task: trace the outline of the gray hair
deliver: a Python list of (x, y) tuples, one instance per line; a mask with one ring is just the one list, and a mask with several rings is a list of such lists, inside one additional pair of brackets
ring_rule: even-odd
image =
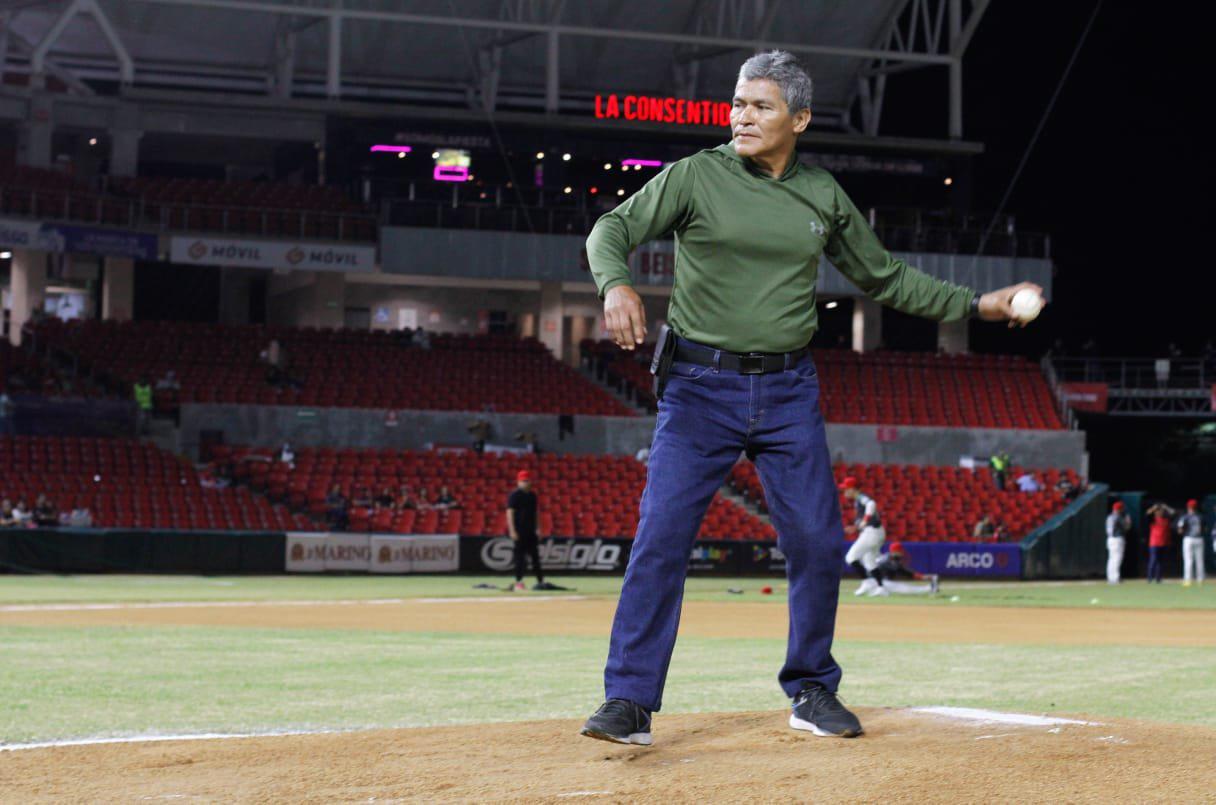
[(769, 79), (778, 85), (791, 115), (812, 105), (812, 80), (793, 54), (779, 49), (755, 54), (744, 62), (740, 69), (738, 81)]

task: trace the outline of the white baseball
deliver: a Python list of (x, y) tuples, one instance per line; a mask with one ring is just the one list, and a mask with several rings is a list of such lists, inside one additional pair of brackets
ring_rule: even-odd
[(1043, 306), (1042, 297), (1032, 289), (1025, 288), (1015, 293), (1011, 301), (1011, 308), (1016, 319), (1024, 323), (1032, 321), (1038, 316)]

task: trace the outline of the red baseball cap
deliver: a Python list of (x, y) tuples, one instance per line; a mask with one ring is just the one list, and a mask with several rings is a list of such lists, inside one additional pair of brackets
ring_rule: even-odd
[(904, 550), (901, 542), (897, 541), (891, 543), (889, 547), (889, 553), (897, 555), (904, 555)]
[(852, 476), (844, 478), (839, 487), (842, 490), (853, 489), (857, 487), (857, 479)]
[(1187, 508), (1198, 508), (1198, 501), (1195, 499), (1191, 499), (1187, 501)]
[(1125, 509), (1125, 504), (1121, 501), (1116, 501), (1113, 505), (1113, 510), (1117, 511), (1121, 511)]
[(517, 473), (517, 481), (530, 481), (532, 478), (531, 472), (527, 470), (522, 470)]

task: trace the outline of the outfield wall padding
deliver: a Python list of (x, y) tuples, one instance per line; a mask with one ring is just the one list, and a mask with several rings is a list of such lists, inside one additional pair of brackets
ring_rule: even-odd
[(1095, 483), (1078, 498), (1022, 540), (1023, 579), (1082, 578), (1104, 576), (1106, 559), (1105, 519), (1107, 514), (1108, 485)]
[(278, 573), (283, 571), (285, 535), (281, 532), (221, 531), (181, 531), (163, 530), (42, 528), (42, 529), (0, 529), (0, 570), (17, 572), (94, 573)]

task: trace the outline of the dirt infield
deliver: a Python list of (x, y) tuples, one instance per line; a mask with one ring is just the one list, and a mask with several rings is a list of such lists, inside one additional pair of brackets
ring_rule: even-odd
[[(163, 625), (387, 630), (593, 636), (608, 634), (616, 601), (604, 598), (499, 598), (475, 599), (413, 599), (381, 601), (198, 604), (20, 606), (0, 607), (0, 625), (115, 626)], [(844, 605), (839, 609), (837, 638), (848, 640), (887, 640), (955, 643), (1176, 646), (1216, 646), (1216, 610), (1111, 610), (1107, 609)], [(788, 630), (786, 608), (778, 603), (693, 601), (685, 603), (680, 634), (704, 637), (753, 637), (784, 638)]]
[(479, 801), (612, 802), (645, 801), (988, 802), (1140, 802), (1161, 800), (1166, 789), (1172, 802), (1209, 801), (1216, 789), (1216, 730), (1108, 720), (1104, 723), (1026, 726), (955, 719), (913, 711), (860, 709), (868, 734), (858, 740), (822, 739), (788, 729), (785, 712), (677, 715), (657, 719), (654, 748), (621, 747), (576, 736), (578, 721), (555, 721), (264, 738), (63, 747), (0, 753), (0, 800), (7, 802), (68, 801), (281, 801), (306, 802)]

